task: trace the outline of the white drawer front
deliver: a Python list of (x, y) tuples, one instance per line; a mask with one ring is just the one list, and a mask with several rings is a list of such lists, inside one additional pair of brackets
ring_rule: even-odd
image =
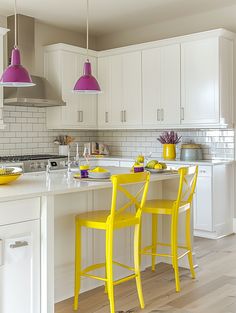
[(14, 201), (0, 202), (0, 225), (5, 225), (10, 224), (27, 221), (29, 220), (40, 219), (40, 197), (36, 197), (36, 198), (25, 199), (19, 200)]

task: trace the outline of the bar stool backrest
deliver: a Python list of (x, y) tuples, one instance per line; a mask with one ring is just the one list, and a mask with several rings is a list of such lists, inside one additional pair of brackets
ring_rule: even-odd
[[(112, 194), (111, 209), (109, 217), (107, 222), (114, 222), (114, 219), (119, 216), (119, 214), (123, 213), (130, 209), (134, 205), (136, 209), (136, 218), (141, 216), (142, 209), (145, 203), (147, 195), (150, 179), (150, 172), (142, 172), (140, 173), (134, 173), (126, 174), (112, 175), (111, 180), (112, 180), (113, 188)], [(129, 201), (120, 207), (119, 207), (117, 203), (118, 195), (119, 192), (123, 194)], [(132, 184), (136, 184), (140, 185), (141, 183), (141, 188), (134, 194), (125, 187)]]
[(180, 176), (178, 192), (176, 203), (176, 207), (179, 208), (180, 204), (183, 202), (187, 203), (192, 204), (193, 196), (195, 192), (198, 174), (198, 166), (191, 166), (189, 167), (185, 167), (179, 168), (178, 172)]

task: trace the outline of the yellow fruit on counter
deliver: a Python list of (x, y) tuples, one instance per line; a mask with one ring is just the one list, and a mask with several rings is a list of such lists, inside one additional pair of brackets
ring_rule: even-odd
[(100, 173), (104, 173), (109, 171), (105, 169), (100, 167), (97, 167), (95, 168), (89, 172)]
[(140, 163), (144, 163), (144, 156), (142, 155), (138, 155), (136, 159), (137, 162)]
[(147, 168), (154, 169), (156, 164), (158, 164), (158, 161), (156, 160), (152, 160), (148, 162), (146, 166)]
[(167, 167), (168, 166), (164, 163), (160, 163), (162, 162), (158, 163), (162, 165), (162, 169), (166, 169)]
[(158, 163), (154, 166), (154, 169), (159, 170), (163, 169), (162, 166), (162, 164)]

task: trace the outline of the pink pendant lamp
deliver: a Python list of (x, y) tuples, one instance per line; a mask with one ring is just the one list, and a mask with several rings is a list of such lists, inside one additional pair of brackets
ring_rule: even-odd
[(89, 8), (88, 1), (90, 0), (87, 0), (87, 60), (84, 64), (84, 69), (83, 76), (80, 77), (77, 81), (75, 85), (73, 90), (76, 92), (86, 94), (97, 94), (101, 93), (101, 90), (99, 85), (96, 79), (92, 74), (91, 63), (89, 62), (88, 53), (88, 43), (89, 23), (88, 18)]
[(0, 81), (0, 85), (6, 87), (28, 87), (36, 85), (33, 83), (31, 78), (28, 72), (21, 64), (20, 56), (20, 52), (17, 46), (17, 19), (16, 4), (16, 0), (15, 1), (15, 13), (14, 11), (15, 17), (15, 42), (14, 47), (12, 50), (11, 61), (11, 65), (8, 66), (3, 73)]

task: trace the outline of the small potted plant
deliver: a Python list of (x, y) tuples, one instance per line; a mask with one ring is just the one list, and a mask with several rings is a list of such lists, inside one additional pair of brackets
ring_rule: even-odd
[(165, 132), (156, 139), (163, 145), (163, 159), (166, 160), (175, 160), (176, 156), (176, 144), (180, 143), (181, 139), (181, 136), (177, 136), (179, 135), (175, 132), (173, 131), (168, 132), (168, 131)]

